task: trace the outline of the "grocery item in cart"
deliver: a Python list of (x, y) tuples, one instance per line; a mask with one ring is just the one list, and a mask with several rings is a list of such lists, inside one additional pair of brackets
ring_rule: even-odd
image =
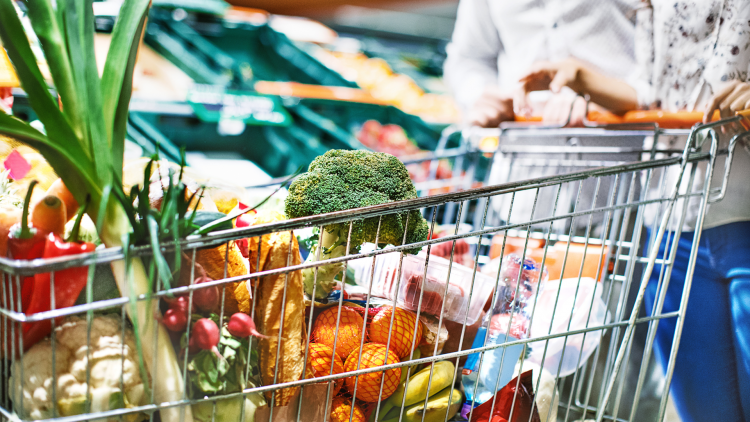
[[(542, 288), (547, 279), (547, 273), (532, 258), (523, 259), (515, 254), (508, 254), (502, 261), (498, 286), (491, 311), (486, 314), (482, 326), (475, 337), (472, 348), (478, 348), (530, 338), (531, 314), (532, 304), (538, 289)], [(480, 404), (491, 398), (498, 387), (509, 381), (513, 375), (513, 367), (526, 346), (520, 344), (510, 346), (500, 347), (485, 351), (481, 360), (479, 352), (469, 356), (462, 372), (462, 383), (466, 391), (467, 401)]]
[(496, 296), (495, 306), (509, 305), (513, 303), (516, 292), (518, 293), (518, 300), (516, 303), (522, 307), (529, 303), (536, 295), (537, 290), (544, 285), (548, 278), (548, 273), (546, 268), (542, 269), (542, 265), (531, 258), (522, 259), (518, 254), (509, 254), (504, 257), (501, 268), (500, 275), (500, 279), (508, 288), (503, 293), (507, 296)]
[[(376, 402), (387, 398), (395, 392), (399, 385), (402, 368), (395, 368), (382, 372), (373, 372), (357, 376), (353, 376), (345, 379), (346, 386), (349, 392), (354, 394), (356, 388), (356, 398), (365, 402)], [(401, 362), (394, 352), (389, 352), (385, 345), (374, 343), (366, 343), (362, 348), (351, 353), (344, 363), (345, 372), (378, 367), (386, 364), (390, 365)]]
[[(149, 399), (145, 392), (144, 381), (140, 376), (133, 330), (122, 328), (119, 316), (95, 316), (89, 325), (86, 318), (75, 316), (66, 318), (55, 330), (55, 340), (45, 339), (32, 347), (13, 364), (8, 385), (12, 391), (8, 395), (17, 408), (17, 413), (24, 419), (37, 420), (51, 418), (55, 416), (71, 416), (85, 414), (89, 405), (92, 412), (129, 408), (147, 404)], [(91, 394), (92, 400), (88, 401), (86, 396), (87, 392)], [(55, 386), (56, 397), (52, 394)]]
[(424, 328), (422, 341), (420, 342), (419, 347), (422, 357), (427, 357), (441, 354), (444, 346), (449, 337), (449, 331), (444, 325), (440, 327), (438, 318), (428, 315), (420, 315), (420, 320)]
[[(263, 277), (259, 280), (256, 316), (260, 331), (270, 337), (260, 340), (260, 366), (261, 378), (264, 385), (299, 380), (303, 372), (304, 298), (302, 275), (299, 270), (286, 273), (277, 273)], [(263, 270), (267, 271), (301, 263), (297, 241), (292, 232), (273, 232), (264, 247), (270, 248)], [(274, 400), (274, 406), (286, 406), (299, 389), (299, 386), (265, 393), (268, 400)], [(280, 340), (281, 346), (277, 345)]]
[[(397, 295), (397, 305), (409, 310), (438, 317), (442, 314), (444, 319), (469, 325), (473, 324), (479, 319), (484, 304), (490, 296), (494, 283), (491, 278), (472, 269), (437, 256), (430, 256), (428, 263), (425, 255), (411, 256), (404, 256), (400, 265), (400, 254), (385, 254), (377, 257), (375, 264), (374, 282), (371, 294), (391, 300)], [(427, 269), (425, 278), (425, 265)]]
[(412, 351), (417, 348), (420, 343), (422, 338), (423, 328), (421, 323), (413, 313), (400, 308), (385, 305), (379, 308), (379, 310), (368, 322), (368, 337), (371, 342), (385, 344), (403, 360), (409, 357)]
[[(523, 373), (518, 377), (513, 379), (504, 386), (495, 396), (495, 400), (489, 400), (483, 404), (475, 408), (472, 413), (470, 422), (493, 422), (497, 421), (516, 422), (540, 422), (540, 418), (534, 402), (533, 384), (534, 386), (533, 372), (530, 370)], [(465, 409), (465, 414), (470, 413)]]
[[(470, 246), (465, 239), (458, 239), (454, 241), (448, 241), (432, 245), (430, 252), (431, 255), (435, 255), (450, 260), (452, 255), (453, 262), (470, 268), (474, 266), (473, 256), (471, 253)], [(432, 237), (434, 239), (441, 238), (453, 234), (452, 232), (446, 230), (435, 233)]]

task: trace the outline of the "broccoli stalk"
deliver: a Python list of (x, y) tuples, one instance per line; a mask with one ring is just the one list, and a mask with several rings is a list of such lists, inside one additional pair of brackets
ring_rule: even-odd
[[(290, 185), (284, 208), (288, 217), (295, 218), (351, 209), (416, 198), (416, 190), (404, 165), (395, 157), (389, 154), (361, 151), (332, 150), (317, 158), (310, 164), (308, 172), (303, 174)], [(318, 261), (318, 248), (320, 248), (320, 261), (341, 257), (347, 254), (347, 239), (349, 254), (358, 252), (361, 245), (366, 242), (377, 243), (381, 246), (389, 244), (399, 246), (406, 238), (406, 244), (427, 240), (428, 225), (418, 210), (352, 221), (350, 237), (350, 223), (340, 223), (324, 227), (317, 243), (312, 249), (307, 262)], [(325, 298), (335, 285), (334, 279), (344, 268), (343, 262), (318, 266), (315, 293), (316, 298)], [(303, 271), (306, 294), (312, 295), (313, 285), (316, 279), (314, 267)], [(416, 253), (419, 249), (406, 251)]]
[[(319, 258), (321, 261), (345, 256), (346, 252), (346, 241), (347, 233), (341, 233), (337, 230), (330, 232), (324, 228), (323, 232), (320, 236), (319, 243), (313, 246), (308, 257), (307, 262), (314, 262), (318, 260), (318, 247), (322, 248), (321, 249)], [(317, 267), (317, 279), (318, 285), (315, 289), (315, 297), (322, 300), (334, 287), (334, 278), (344, 270), (344, 263), (336, 263)], [(303, 271), (303, 279), (306, 293), (312, 297), (313, 287), (316, 279), (315, 272), (316, 268), (308, 268)]]

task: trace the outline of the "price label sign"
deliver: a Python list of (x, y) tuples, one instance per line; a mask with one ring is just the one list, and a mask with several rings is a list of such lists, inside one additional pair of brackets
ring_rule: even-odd
[(279, 97), (239, 91), (225, 91), (222, 87), (204, 86), (198, 86), (188, 92), (187, 101), (191, 106), (199, 119), (206, 122), (217, 122), (229, 120), (241, 121), (247, 124), (260, 125), (289, 126), (292, 122), (291, 117), (283, 106)]

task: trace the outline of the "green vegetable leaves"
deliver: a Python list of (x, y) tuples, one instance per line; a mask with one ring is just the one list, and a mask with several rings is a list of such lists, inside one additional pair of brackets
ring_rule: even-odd
[[(187, 367), (191, 385), (193, 389), (193, 396), (197, 398), (202, 397), (207, 394), (224, 394), (241, 391), (246, 387), (248, 381), (246, 375), (248, 360), (249, 338), (241, 339), (232, 336), (225, 327), (221, 331), (221, 336), (218, 348), (223, 358), (217, 356), (209, 350), (203, 350), (193, 356), (190, 360)], [(250, 357), (252, 367), (257, 366), (257, 353), (253, 353)]]
[(103, 107), (104, 121), (109, 129), (108, 138), (112, 139), (113, 157), (112, 166), (118, 179), (122, 177), (122, 159), (124, 151), (124, 142), (119, 142), (120, 138), (124, 140), (128, 115), (128, 107), (132, 91), (132, 79), (138, 45), (146, 20), (149, 0), (132, 0), (123, 3), (114, 30), (101, 82), (101, 88), (103, 95)]

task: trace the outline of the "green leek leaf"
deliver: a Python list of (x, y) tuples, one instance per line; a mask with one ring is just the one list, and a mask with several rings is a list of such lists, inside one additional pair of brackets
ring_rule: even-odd
[(82, 120), (81, 115), (85, 112), (81, 105), (76, 88), (64, 38), (58, 21), (58, 17), (49, 0), (33, 0), (29, 2), (28, 13), (32, 26), (40, 42), (57, 90), (63, 103), (63, 113), (69, 120), (79, 138), (82, 136)]
[(110, 182), (112, 175), (111, 170), (112, 162), (111, 141), (105, 126), (104, 115), (102, 109), (102, 92), (95, 54), (94, 41), (94, 19), (92, 0), (74, 0), (78, 10), (79, 28), (83, 53), (85, 60), (82, 67), (85, 73), (86, 95), (85, 100), (88, 104), (87, 109), (89, 114), (91, 155), (94, 159), (95, 168), (100, 185), (105, 185)]
[(107, 124), (112, 145), (113, 167), (117, 175), (121, 177), (125, 135), (128, 116), (127, 112), (132, 92), (132, 79), (138, 47), (146, 20), (149, 0), (132, 0), (123, 3), (116, 22), (101, 82), (104, 102), (103, 107), (104, 118)]

